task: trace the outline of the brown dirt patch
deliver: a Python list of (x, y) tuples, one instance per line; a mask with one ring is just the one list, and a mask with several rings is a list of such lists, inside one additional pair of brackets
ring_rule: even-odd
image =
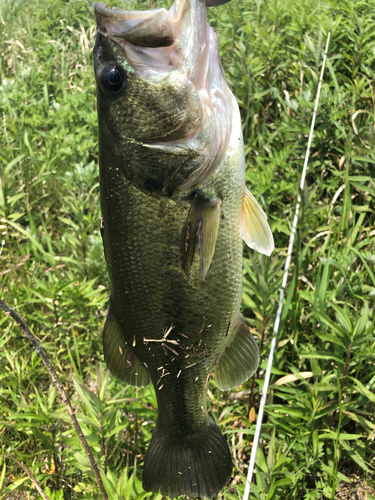
[[(351, 480), (351, 483), (341, 482), (340, 484), (340, 488), (336, 490), (336, 500), (369, 500), (373, 497), (375, 497), (375, 489), (371, 486), (364, 480), (356, 476), (352, 476), (348, 478)], [(367, 493), (370, 495), (372, 496), (368, 496)]]

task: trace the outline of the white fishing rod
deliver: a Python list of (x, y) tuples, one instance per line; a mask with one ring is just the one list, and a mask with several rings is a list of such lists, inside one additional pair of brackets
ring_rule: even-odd
[(311, 125), (310, 131), (301, 178), (296, 207), (289, 241), (287, 257), (284, 270), (284, 274), (280, 293), (277, 312), (273, 332), (273, 336), (272, 340), (261, 398), (258, 416), (248, 471), (243, 500), (248, 500), (250, 491), (256, 456), (262, 424), (264, 411), (273, 361), (274, 354), (276, 346), (276, 341), (281, 317), (283, 302), (287, 280), (289, 267), (291, 259), (301, 201), (301, 197), (300, 193), (304, 186), (315, 122), (323, 77), (331, 33), (330, 30), (328, 33), (323, 62), (318, 86), (316, 100)]

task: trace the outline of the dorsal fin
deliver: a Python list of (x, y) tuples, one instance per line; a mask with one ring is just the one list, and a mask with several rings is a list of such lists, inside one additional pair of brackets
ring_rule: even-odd
[(259, 351), (256, 342), (253, 337), (248, 326), (239, 318), (237, 324), (232, 333), (228, 345), (215, 366), (215, 380), (220, 390), (228, 390), (241, 384), (250, 378), (256, 370), (259, 362)]

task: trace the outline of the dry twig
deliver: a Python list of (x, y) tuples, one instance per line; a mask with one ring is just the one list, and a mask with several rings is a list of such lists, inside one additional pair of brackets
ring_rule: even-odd
[(37, 481), (31, 472), (23, 462), (19, 462), (18, 460), (15, 460), (18, 465), (23, 469), (30, 479), (34, 485), (39, 494), (41, 495), (44, 500), (50, 500), (48, 496), (46, 495)]
[(4, 302), (0, 298), (0, 308), (4, 311), (6, 315), (11, 316), (17, 323), (19, 325), (35, 348), (37, 353), (41, 358), (58, 390), (65, 405), (77, 434), (89, 460), (92, 468), (100, 491), (102, 496), (103, 500), (109, 500), (108, 495), (103, 484), (98, 467), (86, 439), (78, 422), (68, 397), (47, 355), (34, 335), (33, 335), (25, 321), (13, 310)]

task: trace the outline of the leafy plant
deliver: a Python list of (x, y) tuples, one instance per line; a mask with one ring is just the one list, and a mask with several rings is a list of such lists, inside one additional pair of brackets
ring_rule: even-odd
[[(327, 32), (332, 33), (305, 187), (280, 329), (252, 491), (253, 498), (265, 500), (334, 499), (358, 475), (370, 494), (374, 478), (374, 380), (375, 218), (374, 96), (375, 0), (259, 0), (255, 2), (232, 0), (228, 5), (208, 10), (210, 24), (217, 30), (224, 72), (240, 106), (243, 123), (248, 184), (268, 215), (278, 250), (268, 259), (245, 249), (242, 311), (261, 349), (261, 364), (254, 378), (229, 393), (220, 393), (213, 379), (208, 391), (210, 411), (229, 441), (235, 464), (232, 480), (218, 497), (230, 500), (242, 497), (288, 243)], [(156, 419), (156, 399), (151, 386), (141, 390), (121, 384), (108, 374), (103, 363), (101, 335), (108, 304), (108, 279), (101, 245), (95, 88), (90, 59), (95, 32), (91, 5), (83, 1), (41, 0), (37, 2), (5, 0), (0, 4), (0, 110), (1, 114), (0, 191), (0, 296), (25, 317), (53, 361), (95, 455), (111, 499), (163, 498), (143, 491), (141, 484), (142, 463)], [(24, 461), (52, 500), (99, 499), (97, 486), (63, 407), (39, 359), (16, 328), (5, 316), (0, 318), (0, 499), (37, 498), (30, 481), (15, 460)], [(151, 8), (148, 1), (122, 3), (128, 9)]]

